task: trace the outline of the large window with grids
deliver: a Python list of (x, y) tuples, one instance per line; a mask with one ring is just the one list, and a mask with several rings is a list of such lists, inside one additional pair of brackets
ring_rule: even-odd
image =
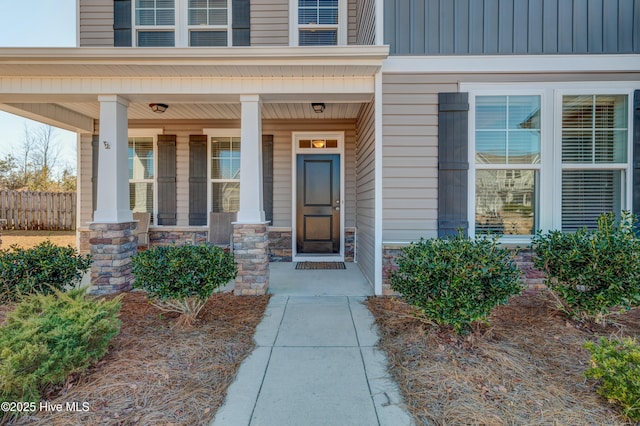
[(183, 47), (187, 46), (202, 47), (229, 46), (231, 37), (231, 10), (229, 6), (230, 0), (135, 0), (134, 6), (136, 45), (140, 47)]
[(344, 25), (346, 10), (346, 0), (291, 0), (293, 22), (292, 23), (292, 30), (290, 35), (292, 44), (302, 46), (316, 46), (337, 45), (346, 44)]
[(147, 212), (151, 214), (151, 223), (154, 223), (154, 204), (155, 182), (154, 159), (154, 137), (129, 137), (128, 142), (129, 183), (129, 190), (130, 208), (132, 212)]
[(230, 212), (235, 212), (239, 211), (240, 197), (240, 136), (220, 136), (212, 135), (210, 138), (210, 165), (211, 187), (211, 211), (215, 213)]
[(559, 229), (570, 232), (583, 227), (594, 228), (599, 215), (605, 212), (617, 214), (631, 206), (630, 181), (630, 109), (631, 93), (599, 88), (590, 91), (585, 89), (554, 87), (534, 84), (522, 89), (497, 87), (490, 89), (470, 90), (470, 151), (469, 214), (470, 230), (477, 235), (490, 233), (503, 235), (508, 239), (528, 238), (538, 230)]

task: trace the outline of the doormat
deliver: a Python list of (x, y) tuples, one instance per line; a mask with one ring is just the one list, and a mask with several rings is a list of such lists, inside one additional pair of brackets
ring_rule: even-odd
[(318, 270), (339, 269), (346, 269), (344, 262), (297, 262), (295, 269), (298, 270)]

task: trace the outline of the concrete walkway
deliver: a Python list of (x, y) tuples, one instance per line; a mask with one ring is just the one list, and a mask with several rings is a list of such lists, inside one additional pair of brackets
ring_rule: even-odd
[(236, 381), (230, 386), (225, 404), (219, 409), (212, 426), (286, 426), (343, 425), (356, 426), (389, 425), (398, 426), (414, 424), (403, 407), (397, 386), (388, 376), (385, 356), (375, 348), (377, 339), (372, 316), (362, 303), (372, 290), (355, 264), (348, 264), (348, 270), (295, 271), (291, 263), (271, 264), (271, 279), (270, 290), (273, 294), (264, 318), (257, 328), (255, 339), (257, 347), (241, 366)]

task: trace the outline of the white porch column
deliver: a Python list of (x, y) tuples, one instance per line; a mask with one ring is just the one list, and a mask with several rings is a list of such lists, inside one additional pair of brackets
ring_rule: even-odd
[(94, 214), (94, 222), (103, 223), (116, 223), (131, 222), (133, 219), (129, 204), (128, 163), (128, 110), (129, 101), (117, 95), (98, 96), (100, 104), (99, 150), (98, 169), (97, 208)]
[(259, 95), (243, 95), (240, 97), (241, 103), (241, 147), (240, 208), (237, 215), (237, 222), (243, 224), (265, 223), (265, 214), (263, 208), (262, 156), (261, 106)]

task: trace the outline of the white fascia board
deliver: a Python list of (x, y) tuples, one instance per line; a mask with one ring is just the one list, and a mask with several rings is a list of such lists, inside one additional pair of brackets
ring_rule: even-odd
[(298, 63), (309, 62), (326, 64), (326, 60), (353, 63), (370, 60), (381, 61), (388, 57), (389, 46), (350, 46), (326, 46), (240, 47), (210, 48), (100, 48), (90, 47), (68, 48), (0, 48), (0, 64), (25, 63), (91, 64), (96, 63), (120, 64), (195, 65), (193, 64), (232, 65), (246, 64), (253, 65)]
[(383, 62), (382, 73), (545, 73), (594, 72), (640, 72), (640, 55), (633, 54), (623, 55), (593, 54), (595, 55), (484, 55), (462, 56), (391, 56)]
[(73, 132), (90, 133), (94, 132), (94, 120), (90, 117), (84, 115), (52, 103), (38, 103), (34, 104), (22, 103), (10, 103), (8, 104), (0, 104), (0, 110), (26, 118), (41, 122)]

